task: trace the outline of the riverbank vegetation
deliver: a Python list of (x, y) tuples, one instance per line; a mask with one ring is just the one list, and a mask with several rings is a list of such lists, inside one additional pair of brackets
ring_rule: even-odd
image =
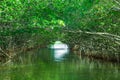
[(85, 54), (99, 58), (110, 60), (114, 60), (118, 62), (119, 62), (120, 58), (120, 8), (120, 4), (119, 0), (1, 0), (0, 3), (0, 62), (5, 62), (10, 59), (12, 58), (19, 53), (36, 48), (37, 47), (45, 47), (50, 44), (57, 40), (60, 40), (68, 44), (72, 49), (75, 45), (79, 45), (78, 52), (78, 53), (83, 52), (85, 52)]

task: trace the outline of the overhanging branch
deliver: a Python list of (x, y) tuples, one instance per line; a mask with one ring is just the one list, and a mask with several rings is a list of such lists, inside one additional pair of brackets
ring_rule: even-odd
[(115, 41), (116, 44), (120, 45), (120, 36), (108, 33), (104, 32), (92, 32), (84, 31), (78, 30), (80, 31), (75, 31), (65, 30), (65, 32), (78, 33), (82, 33), (94, 35), (98, 35), (109, 39), (113, 41)]
[(120, 2), (116, 0), (113, 1), (120, 6)]

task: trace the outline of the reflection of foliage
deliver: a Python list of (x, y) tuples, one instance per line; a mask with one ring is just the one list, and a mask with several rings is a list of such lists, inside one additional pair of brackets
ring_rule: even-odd
[[(80, 59), (82, 58), (80, 57), (72, 54), (71, 56), (68, 56), (73, 58), (69, 59), (71, 58), (68, 58), (68, 60), (61, 62), (53, 62), (50, 55), (51, 54), (49, 49), (41, 49), (43, 50), (37, 50), (28, 52), (26, 53), (25, 51), (24, 55), (19, 55), (17, 59), (21, 56), (20, 61), (22, 57), (22, 59), (21, 63), (18, 63), (18, 61), (15, 65), (15, 63), (10, 66), (4, 66), (0, 68), (4, 70), (0, 70), (1, 71), (0, 75), (0, 80), (7, 79), (9, 78), (13, 80), (21, 80), (19, 79), (26, 80), (60, 80), (74, 80), (72, 79), (78, 80), (82, 79), (82, 80), (86, 79), (87, 80), (90, 78), (92, 78), (92, 80), (100, 79), (105, 80), (103, 79), (109, 80), (112, 78), (112, 79), (116, 79), (119, 80), (119, 74), (120, 76), (119, 69), (119, 65), (114, 64), (110, 63), (109, 64), (99, 61), (93, 61), (93, 59), (84, 58)], [(86, 76), (87, 74), (87, 78)], [(49, 54), (46, 54), (47, 53)], [(109, 70), (106, 70), (107, 69)], [(111, 76), (112, 75), (114, 76)], [(107, 79), (106, 78), (107, 76)]]
[[(9, 48), (10, 48), (17, 45), (22, 46), (26, 45), (29, 46), (35, 45), (42, 44), (46, 44), (46, 45), (50, 42), (54, 41), (57, 39), (64, 41), (66, 41), (65, 38), (64, 39), (66, 33), (61, 32), (63, 28), (64, 29), (70, 29), (88, 31), (93, 32), (108, 32), (116, 35), (120, 35), (120, 26), (119, 28), (120, 22), (120, 15), (119, 13), (120, 11), (118, 7), (119, 7), (119, 1), (117, 0), (69, 0), (1, 0), (0, 3), (0, 47), (3, 49), (7, 49), (9, 43)], [(76, 35), (79, 36), (79, 34), (76, 34), (73, 39), (75, 38), (78, 39), (78, 37), (76, 37)]]

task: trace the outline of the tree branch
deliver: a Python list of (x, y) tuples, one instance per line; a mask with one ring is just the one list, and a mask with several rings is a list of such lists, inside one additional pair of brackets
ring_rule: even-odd
[(113, 1), (120, 6), (120, 2), (116, 0)]
[(116, 0), (113, 1), (117, 4), (116, 6), (114, 5), (112, 9), (116, 11), (120, 11), (120, 2)]
[(114, 40), (116, 44), (117, 43), (119, 45), (120, 45), (120, 41), (119, 43), (120, 39), (120, 36), (108, 33), (102, 32), (94, 32), (82, 31), (81, 30), (77, 31), (72, 31), (68, 30), (70, 31), (66, 30), (65, 31), (65, 32), (78, 33), (82, 33), (94, 35), (98, 35), (104, 37), (111, 39), (113, 42)]
[(10, 58), (10, 57), (7, 53), (3, 51), (1, 47), (0, 48), (0, 52), (1, 50), (2, 54)]

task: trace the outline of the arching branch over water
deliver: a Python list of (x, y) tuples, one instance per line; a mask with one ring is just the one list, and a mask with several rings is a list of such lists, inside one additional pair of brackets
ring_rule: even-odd
[(64, 30), (64, 32), (77, 33), (75, 34), (80, 33), (85, 34), (96, 35), (107, 38), (111, 40), (116, 42), (116, 44), (120, 45), (120, 36), (119, 35), (115, 35), (110, 33), (102, 32), (91, 32), (79, 30), (79, 31), (68, 30)]

